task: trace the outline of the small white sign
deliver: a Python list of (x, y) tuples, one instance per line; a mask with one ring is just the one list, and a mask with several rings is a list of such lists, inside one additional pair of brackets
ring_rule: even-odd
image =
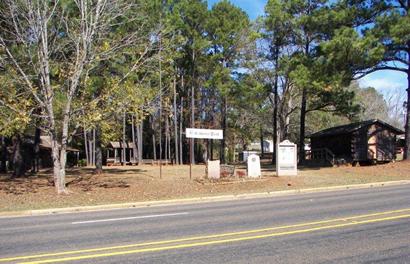
[(192, 138), (211, 139), (223, 139), (223, 130), (207, 129), (206, 129), (186, 128), (186, 137), (188, 138)]

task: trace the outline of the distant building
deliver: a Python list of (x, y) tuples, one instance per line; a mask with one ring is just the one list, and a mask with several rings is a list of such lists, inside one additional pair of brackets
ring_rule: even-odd
[[(107, 155), (106, 160), (107, 165), (116, 165), (124, 163), (125, 164), (131, 163), (136, 163), (136, 161), (134, 153), (134, 143), (132, 142), (125, 142), (125, 146), (124, 143), (119, 141), (111, 141), (107, 147), (106, 146), (107, 151)], [(123, 152), (123, 151), (125, 150), (125, 156)]]
[(403, 131), (377, 119), (369, 120), (331, 128), (320, 131), (309, 136), (311, 140), (311, 145), (310, 158), (313, 159), (320, 157), (325, 157), (329, 158), (329, 152), (334, 160), (342, 160), (353, 163), (360, 162), (385, 162), (394, 160), (396, 156), (397, 136), (405, 133)]
[[(274, 145), (272, 140), (263, 140), (263, 152), (266, 153), (273, 153), (274, 151)], [(253, 142), (248, 146), (248, 150), (254, 151), (258, 151), (261, 152), (261, 143), (259, 142)]]

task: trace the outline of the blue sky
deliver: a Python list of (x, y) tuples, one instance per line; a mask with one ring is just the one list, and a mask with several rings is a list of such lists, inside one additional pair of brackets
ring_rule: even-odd
[[(399, 91), (403, 92), (407, 87), (407, 76), (403, 73), (391, 71), (380, 71), (368, 75), (361, 79), (359, 82), (362, 87), (366, 87), (370, 86), (376, 88), (380, 92), (384, 94), (391, 94), (392, 91)], [(230, 0), (230, 2), (239, 7), (243, 10), (248, 13), (249, 17), (253, 20), (264, 13), (264, 7), (268, 0)], [(209, 7), (213, 7), (211, 6), (221, 0), (208, 0)]]
[[(230, 0), (230, 2), (239, 7), (243, 10), (248, 13), (249, 17), (253, 20), (264, 13), (264, 6), (266, 5), (267, 1), (268, 0)], [(212, 7), (212, 5), (220, 1), (221, 0), (208, 0), (208, 6)]]

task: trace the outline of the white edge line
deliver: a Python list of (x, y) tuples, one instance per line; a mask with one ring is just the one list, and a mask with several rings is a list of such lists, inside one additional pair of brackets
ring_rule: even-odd
[(96, 223), (103, 222), (108, 222), (119, 221), (137, 219), (156, 218), (161, 217), (174, 216), (185, 215), (190, 214), (187, 212), (183, 212), (179, 213), (173, 213), (165, 214), (149, 215), (130, 217), (118, 218), (104, 219), (94, 220), (84, 221), (72, 222), (71, 224), (75, 225), (80, 224)]

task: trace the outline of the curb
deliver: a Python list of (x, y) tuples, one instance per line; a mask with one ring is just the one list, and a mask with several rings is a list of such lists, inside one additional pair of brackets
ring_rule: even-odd
[(243, 199), (264, 198), (302, 194), (348, 190), (372, 188), (410, 184), (410, 180), (402, 180), (400, 181), (378, 182), (372, 183), (336, 186), (288, 190), (257, 193), (248, 193), (232, 195), (225, 195), (204, 197), (166, 200), (140, 202), (116, 204), (111, 204), (91, 206), (86, 206), (62, 208), (56, 208), (32, 210), (5, 212), (0, 212), (0, 218), (6, 218), (30, 216), (35, 216), (59, 214), (85, 212), (109, 210), (114, 210), (132, 208), (139, 208), (176, 205), (191, 204), (210, 202), (237, 200)]

